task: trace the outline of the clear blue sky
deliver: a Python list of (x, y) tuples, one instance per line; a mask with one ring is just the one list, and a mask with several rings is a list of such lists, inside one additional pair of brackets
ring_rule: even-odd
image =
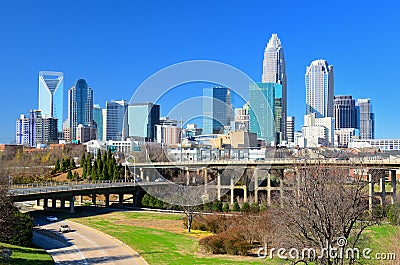
[[(283, 43), (287, 65), (288, 83), (288, 114), (296, 116), (296, 127), (301, 126), (305, 109), (305, 94), (304, 75), (306, 66), (313, 60), (323, 58), (335, 67), (335, 94), (350, 94), (357, 98), (368, 97), (372, 99), (376, 120), (376, 137), (381, 138), (400, 138), (399, 105), (400, 92), (398, 79), (400, 56), (400, 2), (392, 0), (370, 1), (170, 1), (53, 1), (0, 1), (0, 86), (2, 98), (0, 121), (0, 142), (9, 142), (15, 138), (15, 120), (19, 115), (38, 107), (38, 71), (43, 70), (63, 71), (65, 76), (64, 85), (66, 91), (79, 78), (85, 78), (94, 91), (95, 102), (104, 107), (106, 99), (129, 99), (135, 90), (147, 77), (166, 66), (187, 60), (204, 59), (220, 61), (238, 68), (246, 73), (256, 81), (260, 81), (264, 48), (271, 34), (276, 32)], [(200, 89), (181, 89), (180, 98), (201, 95)], [(162, 109), (164, 113), (175, 104), (173, 99), (164, 101)]]

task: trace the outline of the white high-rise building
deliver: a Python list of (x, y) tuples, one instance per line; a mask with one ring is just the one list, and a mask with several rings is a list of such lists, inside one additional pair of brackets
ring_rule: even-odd
[(271, 38), (269, 40), (264, 52), (264, 54), (262, 80), (263, 83), (277, 83), (282, 85), (282, 114), (279, 129), (277, 125), (276, 131), (282, 135), (282, 141), (287, 139), (286, 127), (287, 111), (287, 88), (286, 65), (284, 55), (283, 47), (280, 40), (276, 34), (272, 34)]
[(334, 141), (334, 120), (332, 117), (316, 118), (316, 113), (311, 113), (304, 116), (304, 125), (302, 131), (304, 137), (306, 141), (306, 147), (315, 147), (324, 146), (333, 147)]
[(334, 79), (333, 66), (328, 64), (326, 60), (315, 60), (307, 67), (305, 76), (306, 92), (306, 114), (316, 113), (316, 118), (330, 117), (334, 118)]
[(58, 123), (57, 128), (60, 133), (62, 131), (63, 109), (63, 72), (43, 71), (39, 71), (39, 94), (38, 109), (41, 110), (42, 114), (52, 118), (58, 119)]

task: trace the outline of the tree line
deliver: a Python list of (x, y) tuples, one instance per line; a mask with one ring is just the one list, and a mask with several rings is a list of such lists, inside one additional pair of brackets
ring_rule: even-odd
[(82, 176), (83, 179), (92, 180), (115, 180), (119, 179), (123, 173), (123, 168), (121, 164), (117, 163), (116, 159), (112, 156), (111, 149), (106, 152), (102, 153), (98, 151), (96, 158), (91, 154), (85, 155), (87, 154), (83, 153), (81, 158), (80, 167), (83, 169)]

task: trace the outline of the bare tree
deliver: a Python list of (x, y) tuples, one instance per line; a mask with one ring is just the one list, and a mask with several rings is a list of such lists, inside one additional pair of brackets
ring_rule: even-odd
[[(346, 255), (337, 255), (333, 257), (327, 253), (320, 253), (324, 248), (355, 248), (359, 242), (360, 237), (366, 227), (373, 223), (373, 217), (368, 211), (368, 196), (366, 187), (369, 183), (362, 180), (362, 175), (351, 175), (353, 167), (330, 167), (322, 165), (312, 166), (306, 165), (296, 169), (296, 174), (292, 179), (287, 181), (292, 182), (293, 190), (287, 194), (281, 218), (285, 233), (283, 240), (286, 247), (305, 248), (312, 248), (320, 251), (313, 257), (317, 263), (330, 265), (335, 264), (344, 264)], [(354, 264), (354, 257), (348, 258), (348, 264)], [(358, 172), (366, 171), (361, 168)]]
[(7, 242), (10, 238), (14, 232), (12, 229), (14, 225), (15, 221), (15, 209), (12, 202), (12, 198), (8, 194), (9, 186), (9, 182), (8, 177), (4, 177), (3, 175), (0, 175), (0, 241)]

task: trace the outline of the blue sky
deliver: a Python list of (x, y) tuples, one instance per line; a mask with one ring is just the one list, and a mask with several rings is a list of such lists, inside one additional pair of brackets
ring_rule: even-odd
[[(335, 77), (335, 94), (350, 94), (357, 98), (369, 97), (372, 101), (376, 119), (376, 138), (400, 138), (400, 124), (398, 116), (400, 111), (398, 78), (400, 55), (400, 15), (400, 2), (390, 0), (372, 1), (152, 1), (40, 1), (0, 1), (0, 88), (2, 99), (0, 121), (0, 142), (9, 142), (15, 138), (15, 120), (19, 115), (38, 107), (38, 71), (43, 70), (63, 71), (65, 91), (79, 78), (85, 78), (94, 91), (95, 102), (104, 107), (107, 99), (130, 99), (135, 89), (147, 78), (160, 69), (179, 62), (200, 59), (220, 61), (231, 65), (243, 71), (256, 81), (260, 81), (264, 48), (271, 34), (277, 33), (283, 44), (287, 63), (288, 85), (288, 114), (296, 116), (296, 127), (300, 128), (305, 110), (305, 94), (304, 75), (306, 66), (313, 60), (322, 58), (334, 65)], [(176, 94), (161, 100), (162, 112), (166, 113), (184, 98), (201, 95), (201, 88), (179, 88)]]

